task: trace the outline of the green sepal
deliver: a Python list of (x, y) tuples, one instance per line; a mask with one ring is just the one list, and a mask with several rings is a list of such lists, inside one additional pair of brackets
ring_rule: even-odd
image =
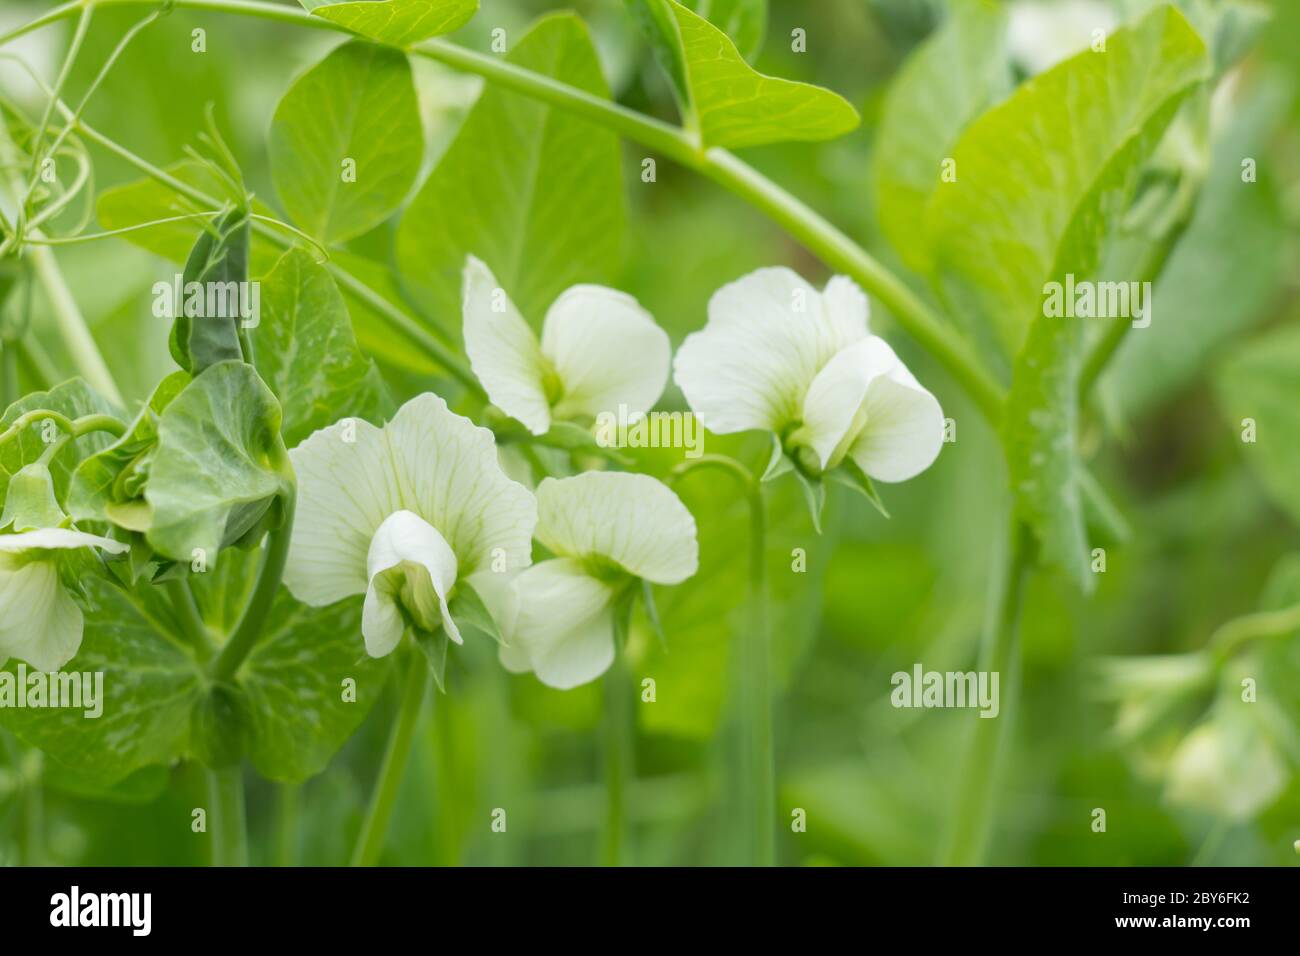
[(653, 593), (653, 588), (651, 582), (645, 579), (640, 579), (641, 587), (641, 600), (651, 627), (660, 645), (666, 654), (668, 649), (666, 637), (657, 608)]
[(839, 484), (856, 491), (868, 500), (882, 516), (887, 519), (891, 517), (871, 479), (852, 458), (846, 457), (839, 467), (832, 470), (827, 477)]
[(502, 645), (507, 644), (497, 624), (479, 594), (467, 581), (463, 580), (457, 583), (455, 593), (447, 606), (452, 618), (461, 630), (468, 627), (485, 635)]
[(445, 672), (450, 639), (445, 629), (440, 627), (435, 633), (411, 625), (410, 632), (416, 645), (423, 655), (435, 683), (439, 691), (445, 693)]
[(531, 440), (540, 445), (572, 452), (585, 452), (602, 457), (626, 467), (633, 465), (633, 459), (598, 441), (593, 431), (573, 422), (554, 422), (546, 433), (540, 436), (532, 436)]
[(248, 260), (250, 213), (242, 207), (227, 212), (211, 229), (202, 230), (183, 269), (181, 300), (174, 303), (175, 314), (169, 345), (172, 356), (182, 368), (196, 376), (206, 368), (225, 360), (244, 360), (240, 338), (240, 312), (238, 294), (227, 304), (233, 306), (234, 315), (223, 317), (204, 316), (194, 317), (187, 315), (188, 294), (184, 291), (194, 282), (200, 283), (206, 312), (207, 292), (212, 284), (236, 283), (236, 289), (242, 289), (248, 278)]
[(822, 534), (821, 516), (824, 509), (826, 494), (824, 481), (811, 478), (800, 469), (794, 467), (792, 470), (798, 481), (803, 491), (805, 500), (815, 531), (818, 535)]
[(785, 451), (780, 437), (773, 432), (772, 439), (772, 452), (765, 470), (760, 480), (766, 482), (776, 479), (793, 469), (793, 463)]
[(0, 530), (7, 529), (17, 533), (44, 528), (63, 527), (69, 520), (58, 502), (51, 473), (44, 463), (34, 462), (21, 468), (11, 479), (5, 493), (3, 512), (0, 516)]

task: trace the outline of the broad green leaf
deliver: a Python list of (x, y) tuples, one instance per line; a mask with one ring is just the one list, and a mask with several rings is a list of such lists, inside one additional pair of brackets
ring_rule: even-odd
[(259, 772), (268, 779), (298, 783), (322, 771), (337, 750), (352, 736), (382, 692), (388, 662), (366, 656), (360, 630), (361, 598), (346, 600), (320, 609), (298, 603), (282, 588), (268, 615), (264, 635), (236, 674), (236, 682), (242, 693), (242, 713), (248, 727), (248, 756)]
[(761, 49), (767, 26), (767, 0), (687, 0), (686, 6), (718, 27), (730, 37), (743, 57), (748, 61), (753, 59)]
[(698, 135), (703, 146), (737, 148), (786, 141), (817, 141), (835, 138), (856, 128), (859, 118), (853, 107), (839, 95), (818, 86), (767, 76), (750, 68), (730, 37), (707, 19), (673, 0), (629, 0), (674, 88), (686, 128)]
[[(396, 211), (409, 192), (419, 170), (423, 153), (422, 130), (410, 65), (404, 53), (358, 41), (340, 46), (294, 82), (276, 109), (270, 135), (270, 161), (276, 191), (293, 221), (322, 242), (338, 242), (369, 231)], [(359, 2), (348, 7), (375, 5)]]
[(881, 228), (908, 267), (924, 272), (930, 268), (930, 255), (924, 228), (925, 207), (940, 182), (943, 160), (952, 156), (952, 149), (965, 126), (1006, 91), (1009, 84), (1008, 68), (1002, 53), (1005, 17), (1000, 8), (985, 0), (958, 3), (943, 26), (915, 51), (896, 76), (885, 100), (873, 158), (872, 181)]
[(300, 0), (304, 8), (316, 15), (332, 21), (375, 41), (405, 47), (424, 39), (454, 31), (469, 21), (478, 9), (478, 0), (356, 0), (336, 4), (330, 0)]
[(111, 505), (143, 500), (144, 485), (157, 443), (159, 417), (170, 402), (192, 381), (188, 373), (179, 371), (168, 376), (160, 383), (123, 436), (81, 462), (73, 474), (68, 494), (67, 510), (74, 520), (110, 521), (107, 509)]
[(284, 412), (282, 431), (286, 445), (292, 447), (316, 430), (346, 416), (357, 416), (377, 424), (393, 410), (390, 396), (373, 363), (358, 351), (344, 301), (331, 275), (306, 252), (297, 248), (286, 253), (261, 283), (261, 320), (253, 332), (256, 370), (279, 399)]
[(1070, 272), (1091, 280), (1104, 235), (1113, 227), (1133, 174), (1154, 147), (1184, 97), (1206, 76), (1208, 66), (1204, 44), (1178, 11), (1163, 5), (1132, 26), (1108, 36), (1105, 52), (1086, 51), (1023, 84), (1012, 96), (977, 119), (959, 139), (953, 152), (956, 180), (936, 187), (927, 212), (927, 229), (943, 293), (953, 308), (976, 325), (977, 334), (1007, 356), (1017, 355), (1032, 319), (1042, 313), (1044, 283)]
[(1045, 562), (1061, 566), (1084, 591), (1092, 586), (1075, 448), (1079, 354), (1083, 339), (1081, 319), (1048, 316), (1044, 307), (1045, 283), (1093, 279), (1108, 237), (1116, 232), (1143, 160), (1150, 155), (1183, 99), (1207, 73), (1203, 42), (1175, 9), (1162, 7), (1108, 38), (1105, 52), (1085, 51), (1024, 84), (1006, 101), (975, 120), (954, 149), (956, 181), (939, 185), (929, 205), (928, 226), (943, 294), (956, 309), (973, 312), (975, 328), (991, 356), (1015, 358), (1003, 434), (1017, 513), (1033, 530)]
[(215, 564), (219, 548), (236, 543), (260, 527), (264, 519), (276, 520), (279, 497), (286, 489), (285, 465), (279, 461), (281, 413), (279, 403), (251, 366), (238, 362), (223, 362), (204, 371), (165, 408), (158, 427), (158, 443), (144, 495), (153, 512), (147, 540), (158, 553), (175, 560), (189, 563), (196, 549), (201, 550), (209, 567)]
[[(468, 253), (483, 258), (524, 315), (536, 322), (563, 289), (579, 282), (611, 282), (619, 262), (624, 226), (624, 206), (619, 141), (614, 134), (552, 107), (489, 84), (431, 175), (405, 213), (397, 235), (397, 261), (406, 282), (426, 311), (460, 336), (461, 274)], [(542, 19), (520, 39), (507, 58), (511, 64), (549, 76), (604, 99), (610, 95), (587, 29), (577, 17), (560, 13)]]
[[(0, 432), (7, 430), (22, 414), (39, 409), (57, 412), (71, 419), (91, 414), (120, 414), (120, 410), (79, 378), (72, 378), (47, 391), (30, 393), (9, 406), (0, 420)], [(21, 468), (38, 460), (48, 447), (45, 438), (64, 434), (59, 430), (36, 420), (0, 447), (0, 499), (4, 496), (10, 480)], [(94, 432), (69, 442), (53, 457), (49, 464), (57, 493), (62, 496), (67, 490), (71, 473), (81, 459), (100, 450), (113, 440), (107, 432)]]
[[(0, 721), (26, 743), (36, 747), (83, 778), (101, 785), (113, 784), (145, 766), (171, 763), (188, 753), (190, 711), (203, 694), (204, 678), (199, 665), (180, 637), (171, 610), (158, 589), (145, 587), (133, 596), (96, 578), (86, 584), (95, 610), (86, 614), (82, 643), (78, 655), (61, 670), (68, 675), (103, 673), (102, 714), (89, 720), (84, 709), (0, 708)], [(3, 673), (18, 674), (16, 661), (0, 672), (0, 688), (5, 680)]]
[(234, 209), (227, 213), (209, 230), (201, 232), (186, 262), (180, 285), (181, 295), (172, 294), (174, 318), (169, 344), (173, 359), (185, 370), (196, 375), (212, 365), (229, 360), (241, 360), (243, 356), (240, 340), (240, 326), (251, 320), (253, 303), (248, 278), (249, 213), (245, 210)]
[(1234, 436), (1241, 439), (1241, 457), (1258, 477), (1279, 507), (1300, 524), (1300, 326), (1291, 323), (1246, 343), (1227, 359), (1217, 373), (1215, 382), (1218, 399)]
[[(150, 177), (106, 189), (96, 199), (97, 218), (105, 230), (119, 229), (196, 213), (214, 211), (199, 208), (167, 186)], [(174, 222), (168, 222), (123, 234), (124, 240), (173, 262), (183, 263), (187, 260), (204, 225), (204, 220), (193, 219)], [(221, 196), (220, 186), (208, 170), (195, 163), (179, 163), (164, 169), (170, 176), (213, 197)], [(249, 270), (256, 274), (263, 272), (279, 256), (280, 250), (268, 240), (254, 234), (251, 241)], [(255, 198), (251, 207), (256, 214), (270, 216), (274, 211)]]
[[(145, 585), (129, 593), (96, 579), (88, 587), (96, 610), (88, 614), (81, 649), (64, 673), (104, 672), (103, 715), (87, 720), (83, 710), (0, 708), (0, 723), (74, 773), (80, 786), (110, 786), (144, 767), (169, 764), (187, 757), (230, 758), (220, 753), (232, 741), (206, 735), (204, 716), (224, 707), (228, 719), (214, 723), (233, 733), (259, 772), (269, 779), (298, 783), (319, 772), (361, 723), (381, 693), (386, 664), (366, 657), (360, 633), (360, 598), (321, 608), (307, 608), (281, 589), (267, 616), (261, 638), (215, 703), (208, 678), (181, 635), (181, 628), (160, 588)], [(208, 623), (221, 630), (234, 625), (247, 598), (260, 555), (240, 552), (216, 570), (189, 578)], [(16, 661), (4, 670), (16, 674)]]

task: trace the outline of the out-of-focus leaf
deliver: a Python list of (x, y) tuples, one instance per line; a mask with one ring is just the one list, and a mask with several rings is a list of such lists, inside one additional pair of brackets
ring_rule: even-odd
[(1300, 356), (1300, 326), (1290, 324), (1248, 342), (1226, 360), (1215, 377), (1219, 402), (1234, 434), (1242, 437), (1241, 456), (1280, 507), (1300, 524)]
[(817, 141), (835, 138), (854, 129), (858, 123), (857, 111), (839, 95), (821, 87), (764, 75), (750, 68), (730, 37), (713, 23), (674, 0), (629, 0), (674, 88), (686, 128), (697, 133), (703, 145), (736, 148), (786, 141)]
[(300, 0), (302, 6), (315, 15), (330, 20), (370, 39), (399, 46), (408, 46), (421, 40), (451, 32), (461, 27), (473, 17), (479, 6), (478, 0), (355, 0), (339, 3), (328, 0)]
[(940, 186), (941, 162), (952, 155), (952, 149), (964, 127), (1003, 93), (1010, 80), (1002, 49), (1005, 17), (1000, 8), (986, 0), (957, 4), (944, 26), (919, 47), (895, 77), (885, 101), (873, 159), (872, 180), (881, 227), (906, 264), (919, 271), (927, 271), (930, 259), (924, 228), (925, 207), (935, 189)]
[[(420, 168), (423, 151), (422, 133), (410, 64), (401, 52), (357, 41), (342, 45), (295, 81), (277, 107), (270, 133), (270, 160), (276, 191), (290, 216), (302, 228), (324, 242), (342, 241), (368, 231), (392, 214), (407, 196)], [(347, 7), (372, 7), (373, 3), (349, 3)]]
[(343, 298), (329, 273), (300, 248), (288, 251), (261, 282), (261, 318), (253, 333), (256, 370), (278, 398), (284, 413), (282, 429), (286, 446), (293, 447), (312, 433), (342, 417), (355, 416), (377, 424), (393, 410), (392, 400), (373, 362), (363, 356), (357, 347)]
[(1105, 53), (1086, 51), (1023, 84), (1008, 99), (973, 121), (953, 150), (956, 180), (936, 188), (927, 211), (927, 229), (944, 296), (959, 315), (970, 315), (978, 334), (994, 354), (1018, 355), (1034, 317), (1042, 314), (1044, 284), (1072, 272), (1080, 279), (1091, 278), (1106, 235), (1115, 228), (1137, 169), (1154, 148), (1182, 100), (1208, 73), (1205, 45), (1178, 11), (1162, 5), (1135, 24), (1108, 37)]
[[(405, 280), (429, 313), (459, 336), (461, 273), (468, 253), (484, 259), (525, 316), (537, 321), (560, 292), (578, 281), (610, 282), (619, 261), (624, 219), (619, 144), (615, 134), (524, 96), (488, 85), (456, 137), (404, 215), (397, 235), (397, 260)], [(582, 21), (561, 13), (541, 19), (514, 47), (507, 60), (606, 99), (609, 94), (591, 39)]]

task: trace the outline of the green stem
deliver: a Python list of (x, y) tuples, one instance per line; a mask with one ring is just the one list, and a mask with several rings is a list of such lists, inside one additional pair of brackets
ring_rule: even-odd
[(18, 375), (18, 345), (17, 340), (5, 340), (0, 342), (0, 407), (7, 408), (15, 402), (21, 396)]
[(42, 781), (43, 769), (43, 757), (39, 750), (20, 751), (17, 767), (20, 773), (20, 793), (22, 822), (19, 834), (19, 857), (22, 865), (30, 867), (46, 865), (44, 833), (44, 798)]
[(351, 861), (351, 866), (374, 866), (378, 861), (383, 849), (391, 817), (410, 753), (412, 740), (417, 725), (430, 676), (423, 660), (414, 655), (409, 655), (404, 658), (405, 681), (398, 715), (392, 729), (368, 812), (357, 841)]
[(292, 536), (296, 497), (291, 482), (283, 494), (282, 501), (284, 516), (282, 525), (270, 535), (266, 552), (252, 596), (237, 626), (216, 660), (211, 674), (215, 682), (226, 682), (231, 680), (262, 634), (264, 624), (281, 582)]
[[(1086, 356), (1080, 372), (1079, 385), (1079, 395), (1081, 400), (1087, 397), (1132, 328), (1131, 318), (1111, 322)], [(1155, 283), (1162, 273), (1174, 250), (1190, 224), (1190, 217), (1184, 217), (1168, 231), (1162, 239), (1153, 245), (1137, 269), (1141, 281)]]
[(280, 867), (297, 867), (298, 853), (299, 817), (301, 797), (301, 786), (297, 784), (280, 784), (277, 788), (278, 803), (277, 818), (276, 865)]
[(994, 718), (977, 717), (964, 756), (957, 788), (957, 807), (941, 860), (944, 865), (967, 866), (979, 865), (984, 858), (1001, 782), (1004, 754), (1017, 714), (1021, 661), (1020, 656), (1019, 621), (1024, 585), (1032, 559), (1032, 544), (1029, 530), (1017, 521), (1012, 526), (1005, 571), (995, 585), (1000, 591), (1000, 598), (990, 603), (998, 612), (987, 624), (980, 662), (981, 671), (999, 674), (999, 712)]
[(615, 659), (604, 678), (604, 756), (606, 783), (606, 815), (602, 849), (602, 860), (605, 866), (626, 865), (624, 849), (627, 836), (626, 801), (635, 771), (635, 713), (633, 703), (634, 692), (626, 658), (623, 635), (616, 635)]
[(209, 777), (211, 810), (209, 824), (212, 836), (212, 865), (222, 867), (240, 867), (248, 865), (248, 851), (242, 771), (241, 766), (237, 766), (208, 771)]
[(1218, 662), (1224, 663), (1245, 644), (1263, 638), (1283, 638), (1300, 631), (1300, 604), (1282, 609), (1255, 613), (1229, 621), (1218, 629), (1210, 639), (1209, 647)]
[(751, 828), (752, 864), (764, 867), (775, 865), (776, 796), (773, 713), (772, 653), (766, 565), (766, 515), (760, 483), (753, 483), (748, 491), (751, 522), (750, 545), (748, 626), (736, 635), (736, 651), (740, 665), (740, 684), (739, 689), (741, 748), (741, 791), (737, 796), (740, 806), (748, 805), (745, 815)]
[(215, 649), (208, 629), (198, 608), (192, 591), (187, 580), (179, 578), (174, 578), (165, 582), (165, 587), (181, 628), (182, 634), (194, 650), (198, 661), (202, 664), (209, 661)]

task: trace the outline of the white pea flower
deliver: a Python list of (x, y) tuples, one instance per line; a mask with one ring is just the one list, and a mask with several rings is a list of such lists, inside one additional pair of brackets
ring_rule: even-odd
[(383, 657), (395, 648), (409, 626), (431, 633), (442, 627), (453, 642), (463, 643), (448, 606), (458, 581), (475, 581), (529, 565), (536, 501), (525, 487), (507, 478), (499, 468), (492, 433), (451, 412), (440, 397), (426, 393), (408, 401), (382, 429), (361, 420), (345, 419), (313, 434), (289, 453), (298, 479), (299, 499), (284, 581), (294, 596), (308, 605), (322, 606), (352, 595), (365, 594), (362, 629), (368, 654)]
[(886, 342), (868, 332), (868, 304), (865, 294), (847, 277), (835, 276), (820, 293), (787, 267), (763, 268), (721, 288), (710, 298), (706, 327), (686, 338), (675, 359), (675, 379), (696, 415), (716, 434), (765, 429), (777, 436), (785, 453), (812, 479), (850, 461), (869, 477), (885, 482), (901, 482), (925, 470), (936, 458), (943, 442), (944, 418), (936, 398), (919, 384)]
[(613, 663), (615, 652), (615, 615), (640, 579), (662, 585), (678, 584), (694, 575), (699, 564), (695, 519), (674, 492), (653, 477), (631, 473), (588, 472), (575, 477), (543, 480), (537, 490), (537, 539), (556, 556), (519, 573), (504, 592), (487, 598), (490, 604), (505, 605), (500, 617), (506, 644), (499, 651), (502, 664), (515, 673), (531, 671), (546, 685), (566, 690), (598, 678)]
[(50, 527), (0, 535), (0, 664), (11, 657), (23, 660), (29, 665), (43, 671), (55, 671), (72, 659), (80, 648), (83, 634), (83, 613), (63, 584), (62, 571), (86, 549), (98, 548), (113, 554), (122, 554), (129, 548), (125, 543), (67, 528)]
[(671, 350), (668, 336), (630, 294), (595, 285), (575, 285), (561, 294), (546, 312), (540, 341), (483, 262), (470, 255), (463, 273), (463, 333), (470, 364), (493, 404), (537, 435), (546, 434), (554, 420), (595, 418), (600, 412), (625, 408), (630, 417), (649, 410), (661, 395), (668, 378)]

